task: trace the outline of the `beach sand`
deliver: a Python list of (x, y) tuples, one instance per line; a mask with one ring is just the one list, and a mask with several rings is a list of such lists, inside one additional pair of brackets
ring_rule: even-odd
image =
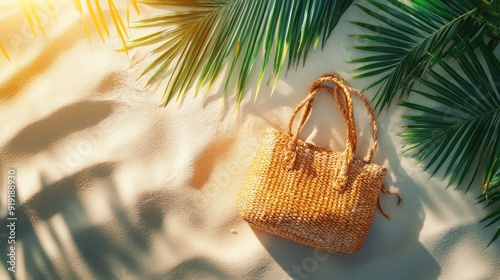
[[(349, 73), (356, 66), (345, 63), (358, 55), (348, 47), (356, 41), (346, 35), (363, 32), (347, 22), (363, 16), (354, 5), (348, 10), (323, 49), (311, 51), (305, 65), (282, 74), (272, 95), (270, 86), (264, 86), (254, 102), (257, 74), (253, 75), (239, 110), (235, 110), (233, 90), (224, 101), (221, 95), (223, 84), (221, 79), (205, 96), (188, 93), (185, 100), (160, 107), (161, 88), (155, 93), (155, 85), (143, 87), (144, 81), (135, 81), (144, 66), (141, 62), (150, 48), (131, 49), (129, 56), (116, 50), (122, 44), (114, 33), (106, 43), (101, 42), (95, 30), (91, 29), (91, 44), (87, 39), (79, 14), (74, 11), (71, 1), (59, 1), (57, 23), (49, 17), (44, 25), (48, 40), (30, 35), (19, 8), (0, 18), (0, 26), (25, 26), (20, 29), (13, 28), (0, 35), (13, 61), (0, 58), (0, 192), (2, 217), (6, 215), (7, 171), (16, 170), (16, 279), (381, 279), (495, 279), (500, 273), (498, 262), (499, 241), (487, 247), (496, 229), (492, 227), (486, 229), (478, 222), (487, 212), (474, 200), (481, 190), (475, 186), (466, 195), (462, 190), (446, 189), (447, 181), (440, 175), (430, 178), (430, 173), (408, 155), (402, 153), (404, 145), (398, 135), (402, 132), (404, 109), (395, 106), (379, 115), (379, 147), (373, 161), (389, 169), (385, 182), (390, 190), (399, 192), (405, 200), (400, 208), (393, 196), (382, 196), (383, 207), (391, 216), (390, 221), (377, 212), (363, 248), (352, 255), (330, 254), (252, 228), (237, 214), (236, 203), (237, 193), (267, 126), (285, 130), (294, 107), (304, 98), (311, 83), (324, 72), (338, 72), (357, 88), (364, 88), (370, 81), (349, 79)], [(342, 150), (345, 142), (345, 126), (331, 97), (324, 94), (319, 96), (301, 138), (325, 147)], [(360, 140), (357, 157), (364, 157), (369, 143), (369, 123), (361, 103), (355, 99), (355, 112)], [(8, 264), (6, 235), (1, 229), (0, 279), (14, 278)], [(142, 15), (160, 13), (159, 9), (142, 6)], [(147, 34), (147, 29), (133, 29), (132, 36)], [(370, 99), (375, 92), (369, 90), (366, 94)]]

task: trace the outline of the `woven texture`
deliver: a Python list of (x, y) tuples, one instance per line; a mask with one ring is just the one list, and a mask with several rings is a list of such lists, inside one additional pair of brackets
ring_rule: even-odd
[[(386, 169), (370, 162), (377, 147), (377, 129), (374, 116), (365, 97), (358, 91), (348, 86), (338, 74), (328, 73), (321, 77), (311, 86), (309, 95), (295, 109), (290, 120), (287, 134), (271, 128), (267, 130), (265, 136), (240, 190), (238, 198), (238, 209), (243, 218), (252, 225), (267, 232), (330, 252), (343, 253), (353, 253), (362, 247), (374, 216), (380, 192), (383, 188), (383, 181), (386, 174)], [(322, 91), (326, 91), (334, 97), (348, 127), (346, 149), (342, 152), (336, 152), (299, 140), (298, 136), (310, 113), (315, 96)], [(373, 143), (367, 157), (362, 160), (354, 158), (357, 144), (351, 97), (351, 92), (355, 93), (367, 107), (373, 130)], [(293, 120), (301, 109), (303, 111), (296, 130), (292, 132)]]

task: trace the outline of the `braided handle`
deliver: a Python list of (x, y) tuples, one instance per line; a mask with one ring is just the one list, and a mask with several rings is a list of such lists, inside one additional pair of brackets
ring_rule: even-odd
[[(369, 102), (366, 98), (358, 89), (348, 86), (347, 82), (339, 75), (335, 73), (326, 73), (316, 80), (311, 87), (310, 92), (311, 92), (316, 88), (320, 86), (325, 82), (331, 82), (337, 85), (341, 84), (345, 86), (342, 89), (345, 95), (346, 90), (349, 94), (354, 92), (363, 103), (368, 113), (372, 130), (372, 144), (369, 150), (368, 154), (363, 161), (370, 163), (372, 159), (375, 152), (378, 146), (378, 130), (374, 113), (371, 107)], [(356, 139), (351, 140), (356, 144), (357, 143)], [(354, 151), (356, 151), (356, 147), (355, 145)], [(352, 118), (353, 122), (354, 125), (354, 118)], [(357, 134), (353, 133), (354, 137)], [(354, 131), (355, 133), (355, 127), (353, 127)], [(348, 109), (352, 109), (352, 107)]]
[[(344, 79), (336, 73), (327, 73), (316, 80), (311, 87), (308, 95), (295, 109), (289, 122), (288, 129), (288, 133), (292, 138), (288, 144), (285, 153), (285, 159), (288, 169), (292, 169), (295, 162), (298, 139), (299, 134), (311, 112), (314, 99), (321, 90), (325, 90), (334, 96), (347, 126), (348, 132), (346, 144), (346, 148), (344, 152), (345, 159), (339, 174), (339, 177), (334, 188), (342, 191), (347, 185), (349, 167), (354, 158), (357, 146), (357, 140), (351, 95), (352, 91), (361, 99), (367, 108), (369, 113), (372, 126), (372, 130), (373, 144), (364, 162), (370, 162), (376, 149), (378, 144), (377, 137), (377, 128), (374, 115), (367, 100), (362, 93), (355, 89), (348, 86)], [(299, 120), (295, 133), (292, 132), (293, 121), (300, 110), (305, 107), (305, 109)], [(337, 85), (333, 88), (322, 84), (326, 82), (331, 82)]]
[[(354, 157), (356, 146), (356, 135), (352, 107), (352, 102), (349, 92), (343, 94), (343, 100), (340, 99), (341, 96), (337, 87), (333, 89), (330, 87), (322, 86), (319, 84), (295, 109), (290, 120), (288, 128), (288, 133), (292, 138), (287, 147), (285, 153), (285, 159), (288, 169), (293, 168), (295, 161), (299, 133), (310, 113), (314, 99), (319, 92), (323, 89), (332, 94), (338, 104), (348, 128), (348, 139), (344, 153), (345, 159), (339, 172), (337, 180), (333, 187), (338, 190), (343, 191), (347, 185), (348, 177), (349, 167)], [(305, 106), (307, 106), (299, 121), (299, 123), (295, 133), (292, 135), (292, 129), (293, 121), (297, 114)], [(346, 103), (345, 108), (342, 102)]]

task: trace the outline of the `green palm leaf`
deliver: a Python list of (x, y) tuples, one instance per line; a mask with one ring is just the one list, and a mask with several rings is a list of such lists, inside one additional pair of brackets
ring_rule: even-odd
[[(456, 182), (458, 186), (466, 183), (468, 190), (479, 173), (482, 169), (483, 196), (478, 200), (489, 205), (495, 204), (497, 208), (500, 200), (500, 142), (498, 138), (500, 131), (500, 77), (500, 62), (493, 52), (481, 44), (479, 53), (475, 53), (472, 46), (464, 41), (462, 51), (456, 51), (452, 54), (457, 58), (459, 70), (442, 59), (434, 57), (433, 61), (438, 64), (443, 72), (429, 70), (430, 80), (419, 79), (424, 89), (413, 89), (412, 91), (419, 95), (419, 103), (400, 101), (400, 104), (421, 113), (404, 117), (409, 121), (406, 132), (402, 134), (402, 138), (410, 145), (406, 151), (413, 151), (415, 156), (421, 161), (425, 161), (425, 169), (433, 167), (432, 176), (439, 170), (444, 170), (445, 176), (450, 175), (449, 184)], [(490, 221), (489, 225), (496, 223), (500, 227), (500, 207), (484, 218), (483, 221)], [(499, 229), (493, 240), (499, 237), (500, 233)], [(485, 63), (481, 63), (480, 57), (484, 57)]]
[(488, 28), (489, 35), (497, 40), (500, 40), (500, 2), (496, 0), (488, 0), (490, 1), (482, 0), (471, 0), (478, 8), (479, 6), (480, 12), (479, 19), (487, 24)]
[(241, 102), (245, 86), (259, 54), (263, 52), (263, 59), (256, 92), (259, 91), (268, 63), (272, 63), (272, 70), (268, 82), (272, 80), (276, 81), (288, 57), (287, 69), (293, 66), (297, 67), (301, 60), (304, 61), (311, 46), (316, 47), (319, 43), (324, 44), (344, 12), (353, 1), (331, 0), (318, 1), (300, 0), (281, 1), (259, 0), (252, 1), (242, 0), (146, 0), (142, 3), (178, 7), (182, 11), (141, 19), (135, 27), (160, 27), (160, 30), (139, 38), (132, 40), (128, 46), (130, 48), (158, 42), (157, 48), (153, 49), (154, 59), (145, 68), (141, 76), (149, 74), (146, 84), (156, 80), (160, 83), (168, 75), (167, 81), (162, 99), (165, 105), (174, 97), (183, 97), (189, 88), (196, 84), (196, 93), (205, 85), (210, 88), (228, 61), (230, 66), (224, 90), (226, 92), (234, 72), (238, 69), (236, 84), (237, 104)]
[(368, 30), (369, 34), (356, 35), (351, 36), (367, 41), (367, 45), (357, 45), (352, 47), (372, 54), (352, 60), (351, 63), (363, 63), (364, 65), (356, 69), (354, 78), (362, 78), (377, 76), (376, 81), (369, 85), (368, 88), (379, 86), (375, 96), (376, 103), (375, 108), (380, 109), (389, 107), (393, 99), (397, 96), (401, 98), (409, 94), (416, 78), (423, 77), (431, 62), (431, 56), (445, 56), (456, 44), (461, 38), (476, 39), (482, 39), (485, 23), (477, 19), (480, 9), (472, 3), (467, 1), (448, 0), (438, 1), (416, 0), (407, 0), (405, 4), (396, 0), (381, 1), (375, 0), (367, 0), (374, 8), (357, 5), (361, 10), (377, 21), (377, 25), (360, 22), (351, 22), (354, 24)]

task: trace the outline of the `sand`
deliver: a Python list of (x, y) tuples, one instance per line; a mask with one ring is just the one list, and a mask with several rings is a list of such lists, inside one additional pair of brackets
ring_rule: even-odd
[[(355, 66), (345, 63), (357, 54), (347, 47), (355, 42), (346, 35), (361, 32), (347, 22), (362, 16), (354, 6), (349, 9), (323, 50), (312, 50), (305, 65), (282, 75), (272, 96), (270, 86), (264, 87), (254, 103), (256, 76), (252, 76), (239, 112), (234, 109), (235, 98), (230, 94), (226, 100), (222, 99), (220, 82), (205, 96), (194, 97), (191, 91), (181, 103), (173, 103), (164, 108), (159, 105), (160, 93), (154, 93), (154, 86), (143, 87), (143, 82), (135, 81), (143, 66), (140, 61), (148, 52), (147, 48), (132, 50), (128, 59), (124, 53), (115, 51), (121, 43), (115, 34), (104, 44), (91, 29), (91, 44), (87, 39), (78, 14), (73, 10), (71, 1), (58, 1), (57, 24), (48, 17), (44, 25), (48, 40), (39, 35), (36, 39), (26, 29), (21, 10), (15, 9), (0, 18), (0, 26), (11, 26), (0, 37), (11, 56), (12, 62), (0, 57), (0, 192), (2, 218), (6, 215), (8, 170), (16, 171), (16, 274), (8, 272), (7, 232), (1, 231), (0, 279), (92, 279), (452, 279), (493, 279), (500, 274), (498, 263), (499, 242), (486, 246), (496, 230), (477, 223), (486, 212), (475, 200), (480, 191), (476, 187), (466, 194), (460, 190), (448, 189), (441, 175), (433, 177), (410, 157), (402, 153), (404, 144), (400, 139), (403, 109), (394, 107), (378, 116), (380, 145), (373, 161), (388, 168), (386, 184), (390, 190), (399, 191), (405, 200), (401, 207), (396, 206), (396, 199), (390, 196), (382, 198), (385, 209), (392, 217), (389, 221), (377, 212), (364, 246), (360, 251), (352, 255), (330, 254), (253, 229), (240, 218), (236, 209), (236, 195), (266, 128), (270, 126), (284, 130), (294, 107), (302, 100), (313, 80), (325, 72), (334, 71), (346, 77), (353, 86), (363, 89), (370, 81), (349, 79), (349, 73)], [(301, 138), (334, 149), (342, 149), (345, 141), (345, 127), (330, 96), (320, 95)], [(369, 125), (360, 102), (356, 101), (355, 106), (361, 140), (358, 156), (363, 158), (368, 146)], [(154, 8), (143, 8), (142, 16), (162, 12)], [(144, 34), (147, 30), (132, 30), (132, 36)], [(0, 3), (0, 9), (10, 6)]]

